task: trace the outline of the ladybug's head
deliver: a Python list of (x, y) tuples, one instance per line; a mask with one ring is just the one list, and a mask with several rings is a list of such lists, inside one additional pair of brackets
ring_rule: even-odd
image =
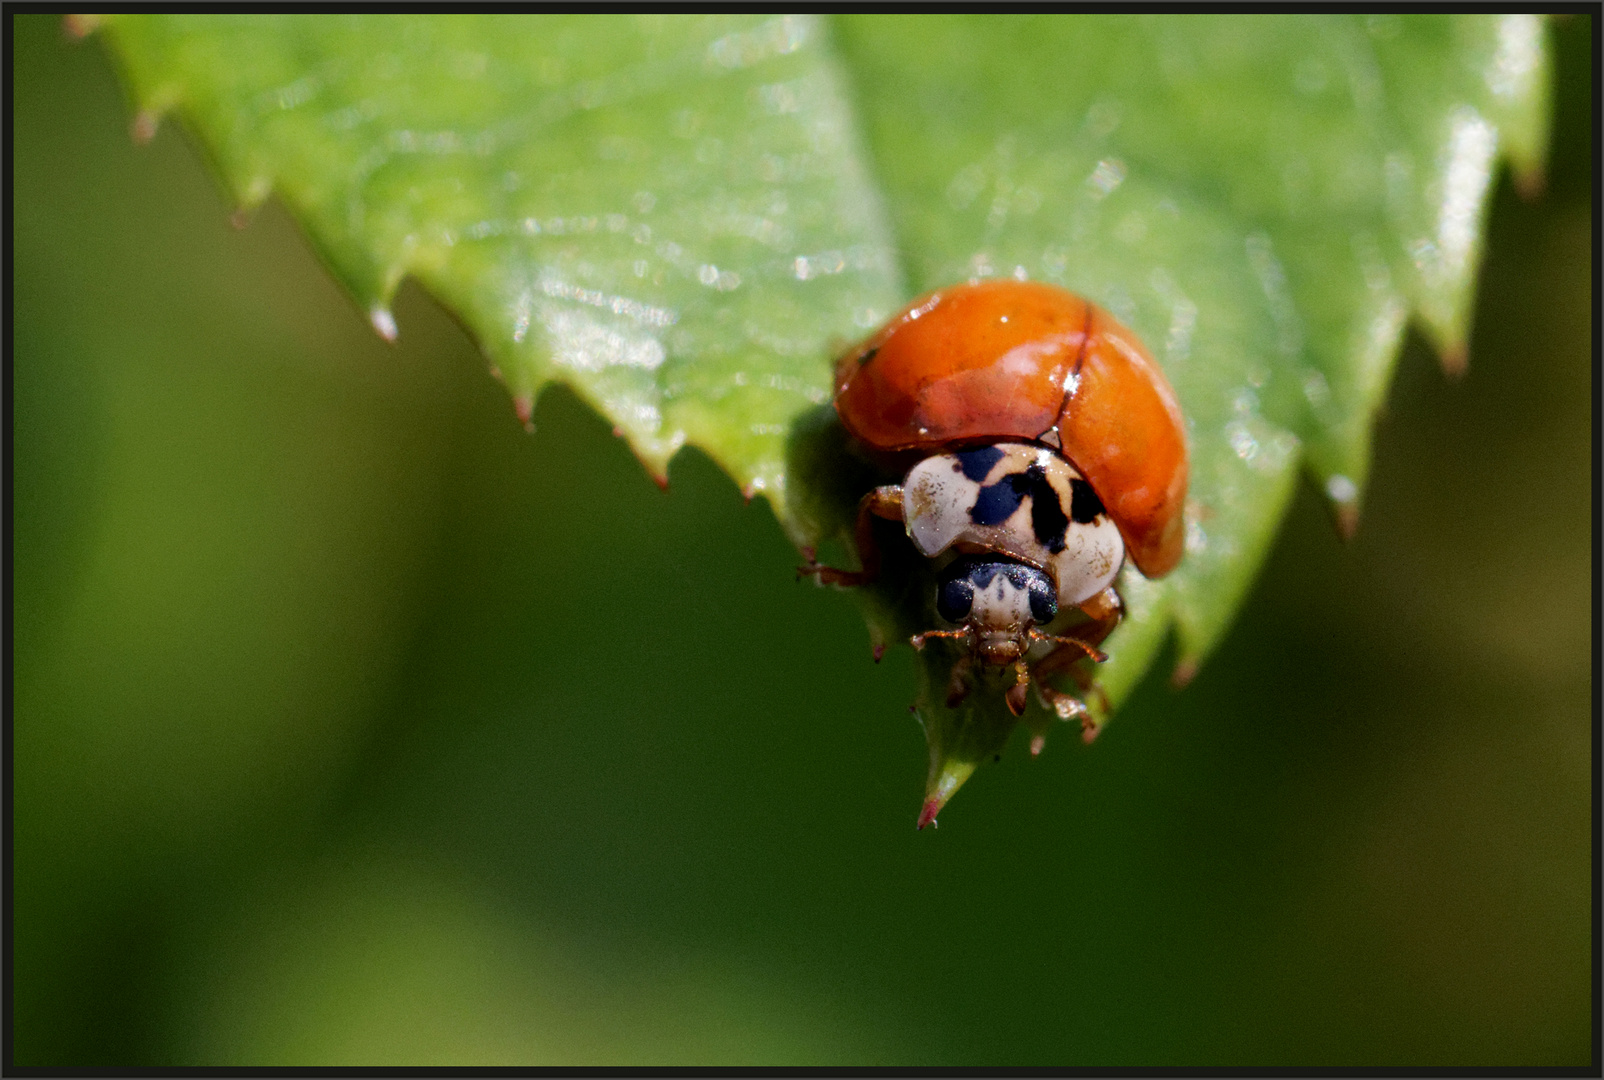
[(970, 636), (973, 652), (983, 663), (1000, 666), (1013, 663), (1023, 657), (1029, 647), (1031, 628), (1052, 622), (1057, 614), (1056, 589), (1043, 570), (1018, 562), (990, 556), (961, 558), (946, 566), (937, 581), (936, 610), (943, 619), (964, 628)]

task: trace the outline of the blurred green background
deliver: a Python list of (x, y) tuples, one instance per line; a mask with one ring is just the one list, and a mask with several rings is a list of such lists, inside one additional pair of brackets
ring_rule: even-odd
[(240, 232), (194, 146), (170, 126), (141, 149), (101, 47), (67, 43), (54, 16), (14, 24), (14, 1053), (16, 1064), (258, 1063), (1587, 1064), (1591, 1050), (1591, 25), (1582, 17), (1557, 25), (1559, 109), (1548, 193), (1527, 204), (1499, 184), (1467, 378), (1452, 384), (1411, 339), (1380, 430), (1359, 538), (1340, 544), (1314, 491), (1302, 492), (1237, 628), (1185, 693), (1170, 692), (1157, 669), (1092, 749), (1061, 733), (1036, 761), (1017, 743), (967, 785), (934, 832), (913, 831), (926, 761), (907, 649), (874, 666), (855, 604), (791, 580), (795, 556), (771, 516), (694, 451), (676, 457), (665, 496), (600, 420), (562, 389), (541, 398), (529, 436), (458, 325), (410, 284), (398, 300), (399, 346), (380, 343), (275, 202)]

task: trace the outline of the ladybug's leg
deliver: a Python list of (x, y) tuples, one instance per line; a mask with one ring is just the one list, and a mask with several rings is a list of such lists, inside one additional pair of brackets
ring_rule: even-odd
[(973, 655), (965, 652), (952, 667), (945, 704), (948, 709), (957, 707), (970, 693), (968, 674), (972, 667)]
[(1094, 729), (1092, 717), (1084, 702), (1077, 696), (1057, 690), (1049, 682), (1054, 676), (1067, 671), (1081, 684), (1083, 692), (1090, 683), (1072, 666), (1085, 655), (1099, 661), (1106, 658), (1101, 652), (1077, 639), (1039, 635), (1038, 640), (1051, 640), (1059, 643), (1055, 649), (1035, 665), (1031, 674), (1043, 702), (1063, 721), (1080, 719), (1084, 737)]
[(1080, 719), (1084, 725), (1089, 722), (1089, 711), (1082, 700), (1074, 695), (1062, 692), (1049, 685), (1048, 680), (1080, 658), (1076, 650), (1061, 647), (1037, 664), (1032, 673), (1038, 692), (1046, 704), (1063, 720)]
[(1015, 663), (1016, 673), (1016, 683), (1009, 688), (1005, 695), (1005, 702), (1010, 712), (1016, 717), (1022, 716), (1025, 710), (1027, 699), (1027, 694), (1030, 683), (1030, 673), (1026, 661), (1022, 658)]
[(1059, 639), (1062, 643), (1050, 654), (1034, 665), (1032, 673), (1037, 689), (1043, 700), (1062, 720), (1080, 719), (1083, 739), (1089, 743), (1095, 736), (1098, 730), (1095, 719), (1081, 697), (1060, 691), (1050, 685), (1050, 680), (1060, 674), (1067, 674), (1077, 685), (1082, 695), (1095, 695), (1103, 714), (1107, 714), (1110, 704), (1100, 685), (1083, 669), (1074, 665), (1086, 654), (1086, 646), (1080, 641)]
[[(1094, 645), (1099, 644), (1117, 627), (1123, 616), (1123, 601), (1115, 586), (1111, 586), (1079, 606), (1093, 621), (1073, 628), (1071, 636)], [(1083, 669), (1073, 665), (1075, 658), (1066, 653), (1059, 664), (1075, 682), (1083, 695), (1095, 695), (1104, 716), (1110, 711), (1110, 704), (1101, 686)], [(1083, 703), (1072, 698), (1079, 707), (1083, 726), (1083, 738), (1089, 743), (1098, 730)], [(1055, 710), (1063, 714), (1063, 708), (1055, 703)], [(1055, 656), (1048, 656), (1047, 661), (1052, 661)]]
[(1090, 617), (1091, 623), (1075, 627), (1074, 637), (1094, 645), (1100, 643), (1118, 626), (1123, 614), (1122, 599), (1113, 585), (1080, 605), (1080, 610)]
[[(973, 652), (965, 651), (952, 667), (945, 704), (949, 709), (957, 706), (969, 693), (970, 689), (967, 676), (973, 665)], [(917, 651), (922, 651), (927, 641), (933, 638), (966, 639), (971, 631), (966, 627), (958, 630), (935, 630), (912, 636), (910, 642)]]
[[(1059, 669), (1068, 669), (1077, 682), (1082, 682), (1082, 676), (1070, 664), (1080, 658), (1076, 650), (1062, 646), (1036, 665), (1032, 674), (1038, 693), (1046, 705), (1063, 721), (1080, 720), (1083, 741), (1090, 743), (1097, 733), (1096, 722), (1086, 704), (1078, 696), (1060, 691), (1048, 684), (1048, 678)], [(1040, 732), (1032, 739), (1031, 750), (1033, 755), (1038, 754), (1044, 741), (1045, 732)]]
[(1069, 672), (1084, 689), (1091, 684), (1071, 666), (1084, 655), (1102, 663), (1108, 657), (1095, 647), (1117, 627), (1123, 612), (1122, 602), (1115, 587), (1109, 587), (1081, 605), (1080, 610), (1091, 617), (1091, 621), (1072, 627), (1067, 635), (1047, 635), (1031, 630), (1033, 640), (1052, 640), (1060, 646), (1034, 665), (1034, 673), (1039, 683), (1064, 672)]
[(1050, 685), (1050, 680), (1066, 672), (1076, 683), (1083, 694), (1096, 694), (1104, 713), (1108, 711), (1108, 701), (1096, 681), (1075, 665), (1085, 655), (1099, 662), (1107, 658), (1095, 646), (1107, 637), (1118, 624), (1123, 614), (1123, 605), (1116, 588), (1110, 587), (1082, 604), (1080, 608), (1092, 621), (1073, 627), (1070, 635), (1051, 637), (1059, 646), (1035, 665), (1032, 674), (1042, 700), (1063, 720), (1080, 719), (1084, 741), (1090, 742), (1097, 732), (1095, 720), (1081, 698), (1058, 690)]
[(877, 517), (898, 522), (903, 522), (902, 489), (894, 484), (874, 488), (860, 500), (855, 524), (855, 539), (859, 554), (861, 569), (855, 572), (820, 565), (810, 557), (808, 564), (798, 567), (798, 575), (816, 576), (821, 583), (848, 586), (861, 586), (873, 581), (878, 575), (880, 567), (880, 553), (873, 534), (873, 518)]

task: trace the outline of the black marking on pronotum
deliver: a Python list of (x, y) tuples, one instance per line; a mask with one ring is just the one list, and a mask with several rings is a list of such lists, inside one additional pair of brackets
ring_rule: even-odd
[(1079, 524), (1089, 524), (1106, 510), (1089, 482), (1077, 477), (1071, 480), (1071, 496), (1070, 519)]
[(993, 484), (982, 487), (970, 512), (971, 521), (980, 526), (1000, 525), (1016, 512), (1025, 498), (1031, 498), (1031, 523), (1037, 542), (1053, 554), (1061, 552), (1066, 545), (1065, 536), (1070, 520), (1064, 513), (1058, 494), (1049, 481), (1041, 464), (1032, 464), (1022, 472), (1009, 474)]
[(1004, 451), (995, 446), (987, 446), (965, 451), (960, 451), (955, 454), (959, 462), (964, 476), (968, 479), (978, 483), (984, 480), (998, 461), (1004, 457)]
[(1063, 512), (1057, 492), (1047, 479), (1044, 469), (1039, 465), (1031, 465), (1025, 474), (1032, 479), (1032, 528), (1038, 542), (1050, 552), (1056, 554), (1064, 550), (1069, 520)]
[(970, 518), (976, 525), (987, 526), (1001, 524), (1016, 512), (1029, 489), (1029, 483), (1024, 473), (1013, 473), (1005, 476), (995, 483), (980, 488), (974, 505), (970, 511)]
[(858, 359), (860, 367), (868, 364), (878, 353), (880, 347), (877, 346), (867, 349)]

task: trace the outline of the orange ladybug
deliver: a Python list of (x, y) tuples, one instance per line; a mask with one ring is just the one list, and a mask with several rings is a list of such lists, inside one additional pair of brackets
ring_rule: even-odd
[[(1113, 583), (1126, 553), (1148, 578), (1167, 574), (1182, 558), (1188, 465), (1183, 416), (1170, 385), (1135, 335), (1102, 309), (1066, 290), (1040, 283), (993, 279), (941, 289), (915, 301), (837, 362), (835, 408), (846, 431), (872, 451), (919, 453), (902, 484), (873, 489), (860, 503), (856, 533), (862, 569), (854, 573), (811, 563), (800, 569), (826, 583), (860, 586), (876, 577), (880, 563), (870, 519), (901, 520), (920, 554), (939, 561), (936, 614), (956, 626), (914, 636), (916, 649), (932, 638), (955, 638), (968, 646), (955, 668), (947, 702), (962, 700), (973, 664), (1016, 668), (1006, 703), (1019, 716), (1030, 684), (1062, 718), (1081, 717), (1088, 737), (1093, 731), (1084, 703), (1045, 684), (1046, 677), (1085, 655), (1106, 660), (1096, 646), (1118, 623), (1122, 605)], [(1089, 616), (1068, 633), (1044, 633), (1072, 607)]]

